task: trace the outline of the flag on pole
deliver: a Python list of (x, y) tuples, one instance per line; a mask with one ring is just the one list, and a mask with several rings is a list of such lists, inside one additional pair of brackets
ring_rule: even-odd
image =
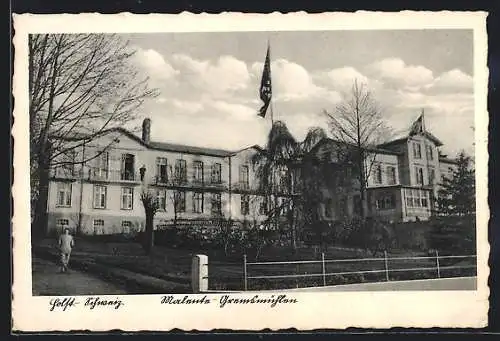
[(410, 136), (422, 133), (424, 132), (424, 114), (422, 111), (422, 113), (419, 117), (412, 125), (410, 129), (410, 133), (409, 134)]
[(260, 98), (263, 102), (263, 106), (260, 109), (258, 115), (262, 117), (265, 117), (267, 111), (271, 101), (272, 95), (271, 73), (270, 60), (270, 49), (269, 45), (268, 45), (264, 67), (261, 81), (260, 90)]

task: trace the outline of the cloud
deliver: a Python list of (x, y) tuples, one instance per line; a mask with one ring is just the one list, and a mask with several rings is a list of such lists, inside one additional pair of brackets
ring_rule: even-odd
[(430, 84), (426, 88), (426, 90), (438, 92), (467, 92), (472, 93), (473, 87), (473, 77), (465, 73), (458, 69), (454, 69), (443, 73), (438, 77)]
[(246, 63), (237, 59), (232, 56), (221, 56), (218, 60), (214, 62), (206, 60), (198, 60), (184, 54), (177, 54), (172, 57), (172, 63), (178, 67), (182, 78), (195, 88), (210, 93), (215, 96), (222, 96), (232, 92), (244, 89), (248, 86), (250, 79), (250, 75)]
[[(321, 126), (327, 128), (325, 118), (321, 113), (323, 109), (329, 109), (344, 98), (341, 94), (348, 93), (355, 79), (367, 85), (374, 97), (381, 105), (382, 111), (388, 122), (396, 130), (407, 129), (424, 108), (426, 113), (426, 127), (445, 143), (444, 149), (451, 154), (462, 148), (469, 150), (474, 137), (468, 134), (474, 120), (473, 78), (459, 69), (452, 69), (435, 77), (432, 71), (421, 65), (410, 65), (398, 58), (383, 59), (368, 65), (346, 65), (341, 67), (321, 70), (309, 69), (295, 62), (282, 58), (273, 61), (271, 66), (273, 83), (274, 115), (275, 119), (283, 120), (297, 139), (301, 141), (310, 126)], [(263, 66), (261, 62), (248, 64), (232, 56), (226, 55), (213, 60), (197, 59), (185, 54), (178, 54), (165, 59), (156, 50), (139, 50), (135, 58), (138, 63), (159, 86), (162, 95), (149, 103), (147, 112), (151, 113), (157, 141), (167, 136), (170, 141), (195, 145), (232, 149), (238, 149), (252, 144), (264, 142), (270, 125), (269, 119), (258, 118), (257, 111), (262, 104), (258, 95)]]
[(204, 109), (204, 105), (202, 103), (193, 101), (188, 101), (175, 99), (171, 99), (173, 100), (170, 100), (171, 105), (180, 112), (191, 114), (197, 113), (202, 111)]
[(230, 118), (245, 119), (254, 119), (257, 115), (257, 110), (256, 110), (245, 105), (235, 103), (231, 103), (219, 100), (217, 100), (209, 103), (210, 107), (219, 112), (223, 114), (227, 118), (232, 117)]
[(388, 58), (373, 63), (367, 66), (366, 71), (370, 77), (380, 81), (389, 86), (400, 87), (402, 86), (411, 89), (429, 84), (433, 81), (434, 77), (432, 71), (421, 65), (407, 65), (402, 59), (396, 58)]
[(333, 89), (343, 92), (346, 92), (350, 90), (355, 80), (360, 83), (369, 84), (370, 80), (364, 75), (359, 72), (356, 68), (348, 66), (343, 67), (334, 69), (326, 71), (323, 71), (316, 73), (315, 78), (320, 82), (326, 86), (333, 87)]
[(133, 58), (137, 65), (145, 71), (150, 76), (154, 78), (163, 80), (170, 79), (176, 76), (180, 72), (174, 69), (164, 58), (162, 55), (155, 50), (151, 49), (144, 49), (138, 48)]
[[(319, 97), (334, 102), (340, 100), (339, 94), (335, 91), (326, 89), (315, 84), (311, 75), (303, 66), (285, 59), (277, 59), (271, 63), (272, 81), (274, 98), (278, 101), (297, 101), (315, 99)], [(260, 79), (263, 68), (263, 63), (258, 62), (253, 64), (251, 68), (255, 79)]]
[(473, 94), (457, 93), (438, 93), (432, 94), (425, 92), (416, 92), (400, 90), (396, 91), (387, 90), (385, 98), (389, 105), (386, 106), (387, 110), (384, 115), (396, 132), (407, 132), (411, 124), (421, 113), (422, 109), (425, 111), (425, 129), (431, 132), (444, 142), (443, 150), (451, 155), (455, 155), (459, 150), (464, 149), (469, 153), (473, 155), (473, 141), (474, 137), (470, 127), (474, 125), (474, 98)]

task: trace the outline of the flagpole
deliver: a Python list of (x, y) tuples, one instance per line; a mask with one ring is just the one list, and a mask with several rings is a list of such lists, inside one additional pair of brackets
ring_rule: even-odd
[[(274, 111), (273, 106), (274, 108), (273, 101), (273, 93), (271, 93), (270, 105), (271, 121), (271, 128), (274, 124)], [(272, 57), (270, 45), (270, 39), (268, 36), (268, 44), (269, 58), (270, 64), (271, 66)], [(271, 67), (269, 67), (269, 74), (271, 81), (271, 85), (272, 83), (272, 74)]]

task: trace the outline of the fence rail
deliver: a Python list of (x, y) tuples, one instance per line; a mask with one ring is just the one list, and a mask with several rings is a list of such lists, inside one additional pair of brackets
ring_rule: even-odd
[[(249, 280), (270, 279), (287, 279), (310, 278), (322, 278), (323, 287), (327, 285), (327, 278), (333, 276), (337, 276), (359, 274), (359, 275), (368, 274), (385, 274), (385, 280), (390, 282), (390, 274), (400, 272), (412, 272), (435, 271), (437, 276), (431, 278), (447, 278), (443, 274), (444, 270), (471, 269), (476, 268), (476, 265), (452, 265), (442, 266), (446, 260), (475, 260), (477, 255), (453, 255), (441, 256), (437, 250), (434, 256), (396, 257), (388, 257), (387, 252), (384, 252), (384, 257), (373, 258), (331, 259), (325, 259), (325, 254), (322, 252), (320, 260), (275, 261), (257, 262), (248, 262), (245, 254), (243, 258), (243, 267), (244, 291), (248, 290), (249, 284)], [(307, 264), (321, 264), (321, 272), (307, 273), (280, 274), (258, 275), (249, 275), (249, 270), (254, 266), (266, 267), (269, 266), (292, 265), (300, 266)], [(360, 262), (370, 262), (383, 263), (383, 268), (357, 271), (347, 271), (329, 272), (326, 270), (327, 264), (340, 263), (357, 263)], [(406, 267), (402, 268), (396, 267), (390, 267), (391, 262), (400, 261), (414, 261), (416, 260), (425, 260), (433, 262), (433, 266), (413, 267)]]

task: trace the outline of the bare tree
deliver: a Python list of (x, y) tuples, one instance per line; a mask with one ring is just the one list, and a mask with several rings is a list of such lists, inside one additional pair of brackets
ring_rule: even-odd
[[(114, 34), (38, 34), (29, 36), (29, 104), (30, 126), (30, 154), (33, 203), (35, 207), (32, 227), (34, 237), (40, 236), (46, 229), (46, 212), (50, 171), (56, 164), (57, 157), (87, 143), (106, 130), (115, 127), (120, 127), (136, 117), (137, 110), (147, 98), (158, 95), (156, 91), (148, 88), (148, 79), (141, 77), (130, 62), (134, 52), (127, 43)], [(67, 140), (73, 140), (68, 147)]]
[(365, 84), (361, 84), (355, 80), (350, 93), (346, 95), (343, 101), (331, 112), (324, 111), (329, 120), (329, 125), (333, 138), (342, 144), (347, 146), (347, 148), (340, 148), (339, 151), (345, 151), (344, 157), (356, 166), (356, 176), (359, 183), (360, 197), (361, 201), (359, 209), (361, 218), (366, 218), (367, 208), (366, 187), (377, 153), (375, 147), (386, 139), (390, 132), (383, 119), (378, 104)]

